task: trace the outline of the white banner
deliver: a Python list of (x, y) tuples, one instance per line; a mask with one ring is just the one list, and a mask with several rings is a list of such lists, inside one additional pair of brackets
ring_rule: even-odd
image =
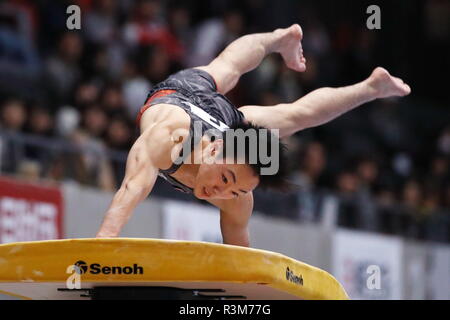
[(343, 285), (351, 299), (402, 299), (402, 265), (403, 243), (401, 239), (397, 238), (351, 231), (338, 230), (333, 237), (333, 274)]
[(222, 238), (220, 228), (220, 213), (218, 209), (201, 205), (184, 203), (175, 201), (165, 201), (163, 205), (163, 238), (167, 239), (182, 240), (200, 241), (222, 243)]
[(450, 246), (437, 245), (429, 248), (429, 260), (427, 272), (427, 299), (446, 300), (450, 300)]

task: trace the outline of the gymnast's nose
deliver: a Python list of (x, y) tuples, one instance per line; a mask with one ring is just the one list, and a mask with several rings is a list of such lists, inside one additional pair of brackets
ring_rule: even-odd
[(213, 191), (215, 196), (219, 196), (221, 197), (228, 196), (229, 194), (229, 192), (230, 186), (224, 185), (217, 185), (213, 187)]
[(219, 185), (215, 185), (213, 188), (213, 191), (216, 196), (222, 196), (227, 190), (227, 186), (223, 185), (224, 186)]
[(213, 190), (214, 195), (220, 195), (221, 193), (221, 188), (217, 186), (215, 186), (214, 185)]

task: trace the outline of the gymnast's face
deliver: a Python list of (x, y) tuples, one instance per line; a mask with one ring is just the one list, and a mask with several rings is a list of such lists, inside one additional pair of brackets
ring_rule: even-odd
[(208, 164), (202, 163), (199, 167), (195, 182), (194, 190), (194, 194), (197, 198), (206, 200), (211, 199), (229, 199), (236, 198), (250, 192), (255, 189), (259, 182), (259, 179), (250, 166), (245, 164), (234, 164), (220, 163)]

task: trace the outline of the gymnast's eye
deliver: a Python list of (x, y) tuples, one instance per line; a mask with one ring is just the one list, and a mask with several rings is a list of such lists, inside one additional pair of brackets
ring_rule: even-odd
[(222, 179), (225, 184), (229, 182), (228, 181), (226, 177), (224, 177), (226, 176), (222, 174)]

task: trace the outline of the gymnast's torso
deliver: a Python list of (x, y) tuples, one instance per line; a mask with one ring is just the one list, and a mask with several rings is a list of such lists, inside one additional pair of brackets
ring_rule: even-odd
[[(141, 134), (148, 135), (153, 144), (152, 149), (158, 149), (160, 153), (158, 166), (159, 170), (159, 176), (171, 184), (176, 190), (187, 193), (193, 193), (193, 178), (182, 161), (191, 154), (182, 150), (193, 150), (195, 146), (211, 138), (205, 133), (212, 132), (222, 132), (229, 127), (244, 120), (244, 115), (224, 96), (217, 92), (217, 88), (213, 78), (205, 71), (198, 69), (186, 69), (172, 75), (167, 79), (156, 86), (150, 91), (145, 104), (138, 115), (137, 123), (140, 128)], [(178, 155), (178, 160), (174, 164), (172, 154)]]

